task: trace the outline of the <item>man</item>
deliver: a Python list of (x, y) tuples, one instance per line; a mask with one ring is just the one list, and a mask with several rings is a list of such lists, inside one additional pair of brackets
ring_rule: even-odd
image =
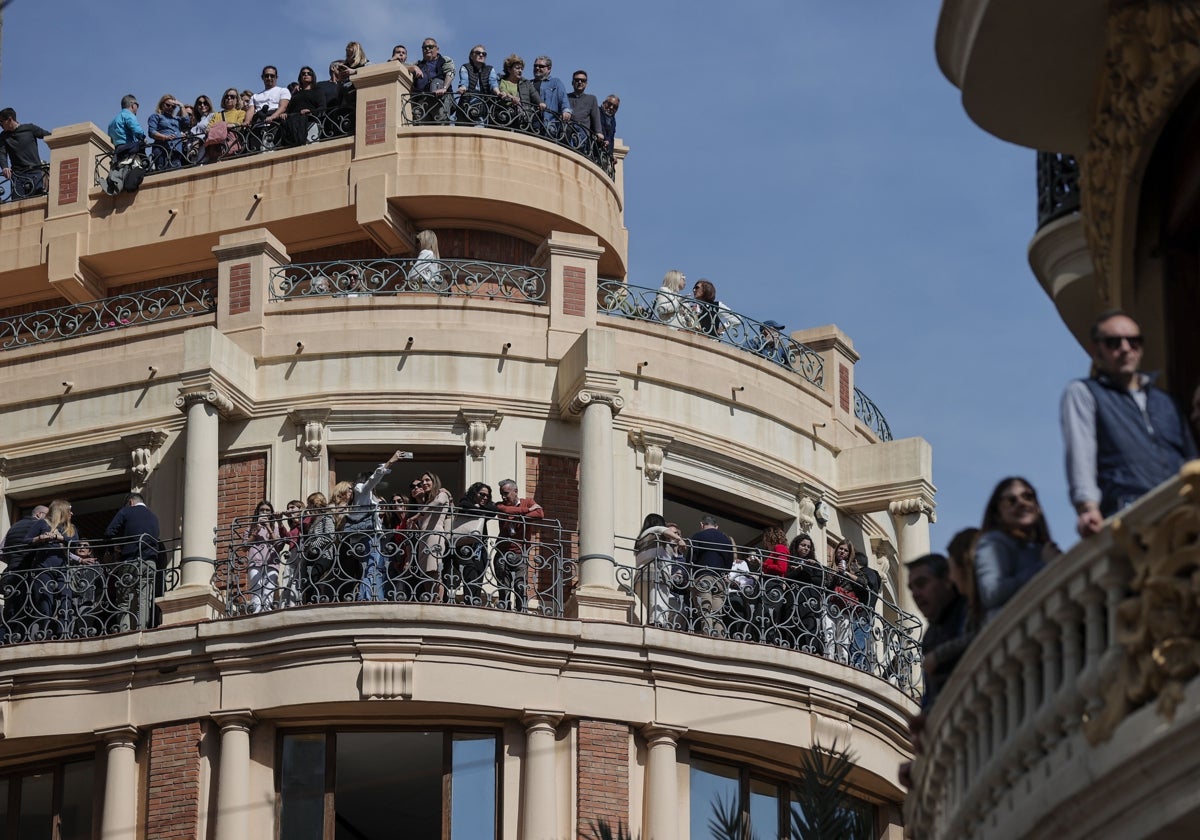
[[(541, 505), (530, 498), (520, 499), (518, 486), (514, 479), (504, 479), (499, 485), (501, 500), (495, 504), (502, 515), (499, 520), (500, 533), (496, 543), (494, 567), (501, 586), (509, 588), (514, 596), (514, 610), (523, 611), (527, 600), (527, 585), (529, 544), (529, 520), (543, 520), (545, 512)], [(500, 608), (508, 608), (509, 596), (502, 590), (499, 604)]]
[(921, 644), (925, 660), (925, 688), (921, 709), (928, 710), (947, 681), (955, 662), (937, 663), (933, 652), (940, 646), (956, 639), (964, 632), (967, 614), (967, 603), (950, 579), (948, 558), (939, 554), (927, 554), (907, 564), (909, 590), (918, 608), (929, 622)]
[(576, 70), (572, 78), (572, 91), (568, 96), (570, 111), (569, 117), (565, 112), (563, 118), (576, 123), (587, 129), (599, 139), (604, 141), (603, 127), (601, 123), (599, 106), (595, 97), (585, 92), (588, 80), (587, 72), (583, 70)]
[(414, 79), (413, 88), (414, 93), (426, 94), (422, 97), (414, 97), (413, 117), (415, 122), (443, 122), (449, 120), (449, 101), (446, 97), (452, 92), (452, 85), (456, 68), (455, 63), (447, 57), (441, 55), (437, 41), (427, 37), (422, 44), (422, 58), (413, 68)]
[[(165, 592), (163, 573), (166, 557), (159, 538), (160, 530), (158, 518), (146, 505), (143, 497), (138, 491), (127, 494), (125, 506), (120, 509), (104, 532), (105, 540), (113, 543), (123, 565), (115, 572), (116, 588), (117, 629), (122, 632), (134, 629), (146, 629), (156, 625), (154, 599)], [(135, 598), (137, 602), (136, 622), (133, 610)]]
[(487, 50), (481, 43), (471, 48), (468, 62), (459, 68), (456, 83), (458, 119), (481, 124), (486, 122), (488, 110), (487, 103), (479, 94), (499, 95), (499, 79), (493, 66), (486, 64)]
[(135, 149), (146, 138), (146, 133), (137, 120), (137, 115), (139, 104), (134, 94), (128, 94), (121, 98), (121, 110), (115, 118), (110, 122), (107, 131), (114, 148), (114, 159)]
[(349, 79), (350, 72), (348, 67), (342, 60), (334, 60), (329, 65), (329, 80), (317, 82), (316, 87), (325, 96), (326, 108), (330, 110), (341, 107), (345, 104), (345, 99), (348, 93), (353, 91), (353, 86)]
[(613, 153), (616, 133), (616, 114), (619, 108), (620, 100), (616, 94), (609, 94), (601, 104), (601, 124), (604, 143), (610, 154)]
[(31, 541), (37, 523), (46, 517), (50, 509), (44, 505), (37, 505), (23, 518), (11, 526), (5, 534), (2, 542), (3, 556), (6, 566), (0, 578), (0, 592), (4, 593), (3, 624), (0, 628), (0, 643), (6, 642), (9, 630), (16, 630), (18, 635), (24, 638), (28, 636), (29, 617), (26, 612), (30, 594), (31, 575), (20, 572), (34, 568), (36, 557)]
[(751, 339), (752, 346), (748, 349), (764, 358), (786, 367), (790, 367), (788, 348), (783, 336), (786, 326), (776, 320), (768, 320), (761, 323), (758, 336)]
[(570, 119), (571, 110), (566, 89), (560, 80), (550, 75), (552, 67), (552, 60), (546, 55), (536, 57), (533, 65), (534, 85), (542, 101), (538, 108), (542, 111), (547, 126), (552, 125), (552, 120), (556, 118)]
[(277, 85), (278, 71), (274, 66), (268, 65), (263, 68), (261, 76), (264, 86), (264, 90), (251, 96), (250, 112), (247, 119), (251, 124), (264, 123), (278, 123), (286, 118), (287, 108), (291, 95), (288, 88)]
[(853, 608), (853, 647), (852, 664), (861, 670), (872, 671), (875, 660), (875, 642), (873, 630), (875, 622), (875, 609), (882, 587), (882, 579), (880, 574), (870, 566), (867, 554), (857, 551), (854, 559), (859, 571), (859, 580), (864, 582), (868, 593), (867, 600)]
[(10, 182), (12, 198), (18, 199), (43, 193), (45, 189), (44, 172), (37, 143), (38, 139), (49, 136), (50, 132), (32, 123), (24, 124), (18, 122), (14, 108), (4, 108), (0, 113), (0, 171)]
[(725, 623), (719, 618), (725, 604), (727, 576), (733, 565), (734, 548), (732, 539), (719, 529), (716, 517), (706, 514), (700, 521), (700, 530), (690, 538), (691, 554), (693, 609), (698, 613), (703, 632), (708, 635), (724, 636)]
[(1083, 538), (1099, 532), (1104, 520), (1177, 473), (1182, 464), (1197, 457), (1197, 450), (1183, 415), (1171, 397), (1152, 385), (1152, 377), (1138, 371), (1143, 353), (1143, 338), (1138, 324), (1125, 313), (1114, 310), (1099, 315), (1091, 330), (1094, 375), (1069, 383), (1062, 398), (1061, 413), (1070, 497), (1077, 513), (1077, 530)]

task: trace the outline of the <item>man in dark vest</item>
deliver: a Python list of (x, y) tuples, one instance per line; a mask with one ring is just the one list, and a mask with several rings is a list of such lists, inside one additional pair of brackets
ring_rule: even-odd
[(458, 69), (456, 87), (457, 95), (457, 119), (461, 121), (483, 124), (487, 121), (489, 100), (485, 96), (495, 97), (499, 95), (499, 80), (493, 66), (486, 63), (487, 51), (483, 45), (477, 44), (471, 49), (469, 60)]
[(1144, 346), (1139, 325), (1127, 314), (1113, 310), (1099, 315), (1091, 330), (1094, 373), (1088, 379), (1075, 380), (1066, 387), (1061, 406), (1070, 497), (1078, 515), (1077, 530), (1083, 538), (1098, 532), (1106, 519), (1178, 472), (1182, 464), (1198, 455), (1184, 416), (1170, 396), (1153, 385), (1153, 378), (1139, 371)]

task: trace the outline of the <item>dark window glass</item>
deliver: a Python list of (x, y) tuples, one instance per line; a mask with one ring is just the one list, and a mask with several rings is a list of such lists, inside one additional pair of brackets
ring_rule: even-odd
[(17, 837), (21, 840), (52, 840), (52, 800), (54, 776), (52, 770), (26, 775), (20, 778), (20, 811), (18, 817)]
[(95, 761), (90, 759), (64, 765), (62, 771), (62, 785), (61, 804), (59, 810), (60, 822), (59, 840), (91, 840), (93, 833), (92, 821), (94, 809)]
[(9, 835), (7, 830), (9, 813), (9, 783), (7, 778), (0, 778), (0, 840), (7, 840)]
[(453, 736), (452, 751), (451, 803), (451, 840), (472, 840), (496, 836), (496, 798), (497, 788), (496, 765), (496, 739), (494, 735), (478, 733), (458, 733)]
[(699, 759), (693, 759), (690, 774), (690, 837), (694, 840), (719, 840), (723, 835), (718, 832), (713, 820), (719, 820), (718, 812), (722, 815), (739, 809), (740, 794), (739, 771), (737, 767)]
[(326, 735), (322, 733), (284, 736), (282, 747), (282, 768), (280, 785), (282, 802), (280, 819), (281, 829), (280, 836), (289, 840), (321, 840), (323, 835), (326, 755)]
[(780, 784), (752, 777), (749, 784), (749, 814), (754, 837), (763, 839), (787, 837), (786, 825), (781, 825), (780, 814), (780, 805), (781, 793)]
[(400, 838), (407, 840), (441, 840), (442, 802), (443, 732), (345, 732), (337, 733), (335, 799), (336, 840)]

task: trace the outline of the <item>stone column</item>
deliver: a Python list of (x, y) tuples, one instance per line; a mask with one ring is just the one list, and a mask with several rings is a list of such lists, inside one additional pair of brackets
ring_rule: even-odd
[(668, 727), (653, 722), (643, 727), (642, 734), (647, 742), (646, 790), (643, 800), (645, 812), (643, 818), (644, 836), (656, 840), (679, 840), (678, 816), (679, 809), (677, 777), (677, 742), (687, 730), (680, 727)]
[(176, 399), (176, 406), (186, 413), (181, 576), (180, 586), (159, 599), (164, 625), (185, 623), (213, 618), (221, 606), (211, 586), (216, 560), (213, 532), (217, 519), (219, 409), (230, 410), (233, 404), (218, 391), (212, 390), (187, 393)]
[(136, 752), (138, 730), (132, 724), (96, 732), (106, 741), (106, 769), (100, 837), (104, 840), (129, 840), (137, 836), (137, 820), (138, 802)]
[(250, 730), (254, 722), (253, 714), (248, 710), (238, 710), (214, 712), (211, 717), (219, 724), (221, 733), (218, 775), (217, 806), (215, 840), (241, 840), (248, 836), (247, 823), (250, 756)]
[(8, 480), (7, 476), (8, 468), (8, 459), (4, 458), (0, 458), (0, 532), (6, 533), (12, 524), (9, 516), (6, 495), (7, 497)]
[(555, 760), (556, 727), (562, 716), (562, 712), (534, 711), (527, 710), (522, 721), (526, 728), (526, 742), (521, 793), (522, 811), (522, 826), (521, 837), (527, 840), (554, 840), (559, 836), (558, 831)]
[[(897, 535), (899, 559), (901, 566), (930, 552), (929, 524), (934, 518), (934, 509), (927, 499), (914, 497), (890, 502), (888, 507)], [(907, 612), (916, 615), (920, 614), (907, 588), (907, 580), (903, 580), (897, 593), (899, 600), (899, 606)]]

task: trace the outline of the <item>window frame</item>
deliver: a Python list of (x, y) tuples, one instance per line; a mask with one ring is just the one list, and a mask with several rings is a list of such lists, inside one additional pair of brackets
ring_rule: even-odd
[(0, 780), (7, 782), (6, 800), (0, 826), (0, 836), (16, 838), (18, 833), (21, 804), (22, 779), (40, 773), (52, 773), (50, 805), (50, 837), (54, 840), (62, 840), (62, 813), (66, 765), (92, 762), (91, 795), (92, 805), (90, 817), (91, 828), (90, 835), (91, 840), (98, 840), (100, 833), (100, 806), (105, 778), (103, 763), (95, 750), (89, 753), (76, 753), (40, 760), (32, 763), (0, 768)]

